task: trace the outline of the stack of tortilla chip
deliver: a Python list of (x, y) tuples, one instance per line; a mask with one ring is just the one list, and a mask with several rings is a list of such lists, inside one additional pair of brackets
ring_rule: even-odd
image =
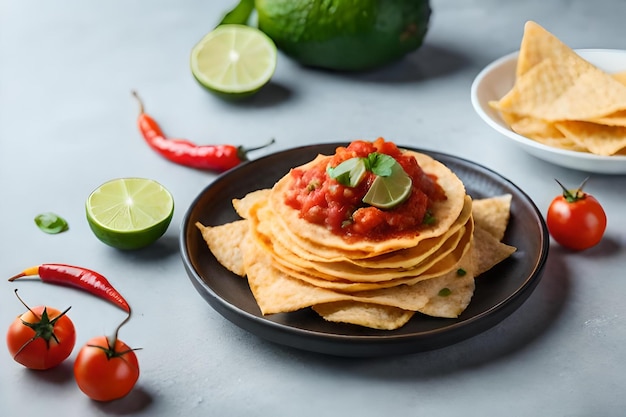
[[(350, 323), (378, 329), (395, 329), (404, 325), (416, 312), (432, 316), (453, 318), (462, 313), (470, 302), (475, 288), (474, 278), (511, 255), (516, 249), (501, 242), (509, 219), (511, 195), (472, 201), (459, 178), (445, 166), (427, 155), (406, 151), (413, 155), (424, 171), (435, 176), (446, 193), (446, 200), (437, 203), (431, 208), (437, 223), (412, 234), (383, 240), (359, 239), (347, 240), (322, 226), (310, 223), (300, 217), (297, 211), (284, 203), (292, 178), (288, 173), (271, 188), (255, 191), (232, 203), (242, 220), (214, 227), (196, 224), (217, 260), (235, 274), (246, 277), (262, 314), (271, 314), (294, 311), (310, 307), (327, 321)], [(303, 170), (318, 163), (324, 164), (332, 157), (320, 155), (313, 161), (298, 168)]]
[(504, 97), (489, 104), (499, 111), (503, 119), (515, 132), (549, 146), (606, 156), (626, 153), (626, 71), (615, 74), (608, 74), (585, 60), (557, 38), (535, 22), (529, 21), (525, 26), (517, 64), (515, 85)]

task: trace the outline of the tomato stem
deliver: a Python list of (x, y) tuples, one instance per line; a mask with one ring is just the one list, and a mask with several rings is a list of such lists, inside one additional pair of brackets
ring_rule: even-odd
[(584, 193), (583, 189), (589, 178), (587, 176), (577, 188), (572, 190), (567, 188), (560, 182), (556, 178), (555, 180), (563, 190), (563, 198), (569, 203), (574, 203), (578, 201), (583, 200), (586, 196), (585, 191)]
[(69, 307), (51, 320), (48, 315), (47, 309), (44, 305), (43, 311), (41, 315), (36, 314), (24, 301), (18, 294), (18, 289), (15, 289), (14, 292), (19, 301), (26, 307), (29, 312), (30, 312), (40, 320), (34, 323), (27, 322), (20, 318), (23, 325), (32, 329), (35, 333), (31, 339), (22, 345), (15, 355), (18, 356), (26, 346), (38, 338), (42, 338), (45, 342), (48, 349), (50, 345), (50, 339), (53, 339), (57, 343), (61, 343), (54, 332), (54, 326), (59, 319), (65, 315), (70, 310), (71, 306)]
[(113, 334), (106, 337), (107, 343), (107, 347), (100, 346), (96, 345), (88, 345), (88, 346), (102, 350), (104, 352), (108, 359), (119, 357), (123, 359), (123, 356), (132, 351), (139, 350), (142, 348), (132, 348), (122, 351), (116, 351), (115, 348), (118, 339), (118, 335), (119, 331), (123, 325), (127, 323), (131, 316), (130, 311), (128, 316), (117, 326)]

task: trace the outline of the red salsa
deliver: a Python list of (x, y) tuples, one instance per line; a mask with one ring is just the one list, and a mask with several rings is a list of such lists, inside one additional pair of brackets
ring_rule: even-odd
[[(431, 221), (429, 210), (433, 202), (446, 200), (445, 193), (434, 177), (424, 172), (414, 157), (403, 154), (393, 142), (387, 142), (382, 137), (373, 142), (354, 141), (347, 147), (339, 147), (331, 158), (306, 170), (292, 169), (291, 174), (293, 181), (285, 199), (287, 205), (299, 211), (300, 217), (312, 223), (322, 225), (337, 234), (350, 238), (383, 239), (408, 233), (418, 233), (425, 223)], [(344, 161), (356, 157), (364, 158), (375, 152), (385, 154), (394, 158), (412, 179), (412, 191), (407, 200), (390, 210), (383, 210), (361, 202), (375, 178), (375, 174), (368, 171), (364, 179), (355, 187), (343, 185), (328, 175), (327, 166), (335, 167)]]

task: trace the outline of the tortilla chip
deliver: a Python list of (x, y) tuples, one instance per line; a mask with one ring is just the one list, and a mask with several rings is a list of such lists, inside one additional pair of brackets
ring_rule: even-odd
[(553, 138), (540, 138), (542, 137), (531, 138), (538, 142), (547, 146), (550, 146), (566, 150), (581, 152), (589, 152), (587, 148), (579, 145), (568, 138), (564, 136), (563, 137)]
[(579, 121), (565, 121), (556, 124), (557, 128), (563, 132), (565, 136), (577, 144), (586, 148), (594, 154), (606, 156), (614, 155), (626, 147), (626, 127), (622, 126), (607, 126), (594, 123)]
[(610, 126), (626, 126), (626, 110), (621, 110), (623, 111), (618, 111), (609, 115), (601, 117), (588, 119), (586, 121), (598, 124)]
[(240, 199), (233, 199), (232, 202), (234, 208), (238, 215), (245, 219), (249, 218), (249, 213), (251, 208), (258, 202), (263, 200), (267, 200), (271, 190), (269, 189), (261, 189), (249, 193)]
[(626, 85), (626, 70), (616, 73), (612, 74), (612, 77), (622, 84)]
[(553, 59), (547, 58), (527, 71), (524, 75), (517, 79), (512, 89), (503, 97), (493, 105), (496, 109), (516, 114), (518, 117), (531, 116), (538, 119), (552, 120), (551, 115), (539, 112), (544, 107), (549, 106), (574, 86), (577, 81), (588, 69), (587, 65), (583, 65), (574, 57), (567, 57), (564, 62)]
[(478, 276), (509, 257), (516, 251), (516, 248), (501, 242), (486, 230), (476, 226), (474, 233), (474, 242), (472, 254), (473, 257), (472, 262), (475, 276)]
[(519, 116), (530, 116), (537, 119), (548, 121), (575, 120), (585, 120), (605, 116), (626, 109), (626, 86), (620, 83), (608, 74), (592, 66), (576, 66), (580, 61), (570, 56), (564, 61), (557, 61), (552, 58), (547, 58), (518, 79), (513, 89), (496, 104), (497, 109), (514, 113)]
[[(578, 57), (572, 49), (551, 33), (537, 23), (529, 20), (525, 25), (516, 69), (516, 76), (521, 77), (537, 65), (547, 58), (553, 58), (558, 62), (563, 62), (573, 56)], [(585, 62), (577, 62), (575, 66), (585, 65)]]
[(468, 254), (466, 259), (461, 262), (457, 268), (441, 277), (429, 280), (422, 281), (417, 284), (419, 290), (427, 296), (428, 302), (416, 311), (434, 317), (451, 318), (457, 318), (468, 306), (474, 294), (475, 288), (475, 275), (473, 263), (474, 256), (472, 248)]
[[(456, 318), (464, 311), (471, 301), (475, 288), (473, 269), (471, 264), (472, 256), (468, 253), (467, 257), (452, 271), (440, 277), (422, 281), (412, 286), (401, 286), (405, 296), (409, 294), (419, 294), (420, 300), (425, 300), (424, 304), (415, 306), (413, 310), (403, 310), (399, 308), (395, 310), (389, 310), (390, 306), (379, 306), (378, 304), (341, 302), (322, 306), (313, 306), (313, 309), (329, 321), (340, 321), (364, 325), (362, 320), (373, 321), (372, 314), (379, 319), (376, 323), (377, 328), (386, 328), (382, 326), (394, 326), (398, 324), (393, 320), (387, 324), (383, 324), (389, 319), (388, 315), (392, 314), (394, 318), (405, 319), (410, 311), (414, 311), (434, 317), (451, 318)], [(366, 294), (373, 297), (383, 291), (369, 291), (371, 292), (355, 294), (362, 296)], [(363, 313), (366, 317), (359, 317)], [(351, 305), (357, 307), (352, 309)]]
[(244, 266), (252, 293), (263, 315), (294, 311), (321, 303), (345, 300), (342, 295), (325, 289), (319, 288), (288, 276), (273, 267), (268, 256), (256, 246), (252, 239), (244, 239), (241, 246), (243, 252)]
[(509, 124), (512, 130), (521, 135), (535, 139), (552, 138), (562, 138), (565, 136), (556, 127), (554, 123), (541, 119), (539, 119), (529, 116), (517, 118), (517, 120)]
[(344, 302), (338, 302), (321, 304), (313, 306), (313, 310), (317, 312), (325, 321), (353, 324), (381, 330), (393, 330), (401, 327), (407, 323), (415, 313), (412, 311), (403, 310), (398, 308), (365, 303)]
[(474, 200), (472, 209), (474, 222), (476, 227), (481, 228), (487, 231), (499, 241), (503, 239), (509, 221), (512, 198), (511, 193), (484, 199)]
[(201, 231), (203, 238), (219, 263), (235, 274), (241, 276), (245, 276), (245, 272), (240, 245), (248, 231), (248, 222), (243, 220), (233, 222), (213, 227), (203, 225), (197, 221), (196, 227)]
[(626, 86), (617, 81), (608, 74), (598, 68), (592, 67), (576, 79), (575, 83), (553, 102), (544, 104), (533, 111), (531, 115), (553, 121), (568, 120), (586, 120), (609, 115), (618, 111), (626, 109)]

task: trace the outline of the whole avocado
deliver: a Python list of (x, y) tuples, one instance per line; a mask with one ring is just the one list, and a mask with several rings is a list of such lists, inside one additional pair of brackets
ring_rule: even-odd
[(258, 27), (272, 39), (280, 50), (303, 65), (341, 71), (357, 71), (374, 69), (398, 60), (421, 46), (427, 32), (432, 11), (428, 0), (256, 0), (255, 4), (258, 16)]

